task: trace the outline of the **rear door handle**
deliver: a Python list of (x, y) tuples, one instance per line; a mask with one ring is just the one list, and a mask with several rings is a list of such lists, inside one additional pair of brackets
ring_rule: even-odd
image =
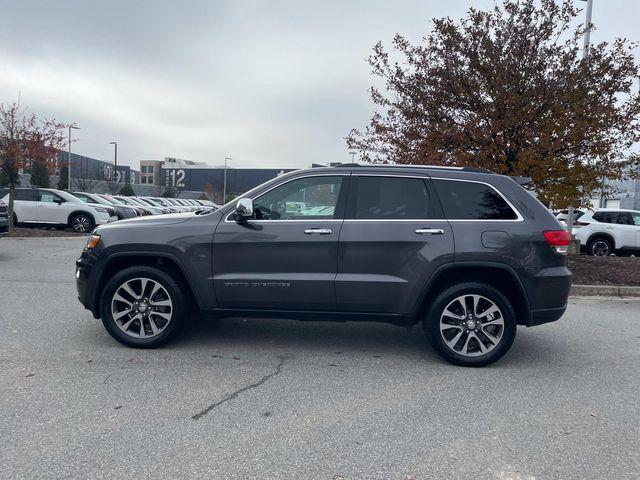
[(417, 234), (440, 235), (441, 235), (445, 233), (443, 229), (429, 228), (421, 228), (414, 231)]
[(332, 230), (331, 229), (323, 228), (312, 228), (310, 229), (306, 229), (305, 228), (304, 233), (310, 235), (325, 235), (332, 234)]

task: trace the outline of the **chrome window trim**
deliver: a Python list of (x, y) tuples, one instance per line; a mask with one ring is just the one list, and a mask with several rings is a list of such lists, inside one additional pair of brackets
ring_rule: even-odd
[[(239, 197), (242, 198), (249, 198), (253, 201), (276, 188), (296, 180), (315, 177), (348, 177), (352, 174), (346, 172), (342, 173), (336, 172), (329, 172), (324, 173), (308, 175), (292, 178), (284, 182), (276, 184), (267, 190), (253, 197)], [(341, 222), (345, 219), (318, 219), (314, 220), (310, 219), (309, 220), (305, 219), (299, 220), (290, 219), (288, 220), (247, 220), (247, 223), (273, 223), (294, 222), (298, 223), (303, 222), (316, 222), (320, 221), (327, 222), (327, 221), (334, 222)], [(225, 215), (224, 223), (238, 223), (234, 220), (228, 220), (234, 212), (232, 211)]]
[(524, 218), (516, 207), (494, 186), (486, 182), (475, 180), (457, 179), (438, 177), (431, 176), (431, 180), (439, 180), (452, 181), (483, 184), (494, 190), (509, 206), (513, 210), (517, 217), (516, 219), (445, 219), (450, 222), (523, 222)]

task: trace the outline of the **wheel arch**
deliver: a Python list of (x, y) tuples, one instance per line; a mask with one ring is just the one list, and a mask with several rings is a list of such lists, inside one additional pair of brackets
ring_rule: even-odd
[(591, 242), (592, 242), (598, 239), (599, 238), (604, 238), (608, 240), (612, 243), (612, 251), (616, 249), (616, 242), (615, 237), (611, 234), (607, 232), (593, 232), (588, 238), (586, 243), (587, 249)]
[(109, 258), (107, 262), (101, 270), (99, 278), (97, 281), (93, 297), (94, 315), (99, 314), (100, 302), (103, 291), (106, 284), (117, 272), (125, 268), (136, 266), (148, 266), (160, 269), (172, 277), (181, 286), (186, 286), (184, 292), (187, 303), (195, 305), (199, 307), (201, 303), (193, 283), (180, 261), (171, 254), (164, 252), (121, 252), (112, 254)]
[(521, 281), (513, 269), (507, 265), (481, 262), (470, 262), (442, 266), (432, 277), (421, 295), (416, 310), (416, 322), (420, 321), (424, 316), (431, 303), (439, 293), (454, 284), (459, 283), (474, 282), (486, 284), (498, 289), (512, 304), (518, 320), (518, 324), (525, 325), (529, 324), (531, 316), (531, 309), (529, 300)]
[(91, 212), (83, 210), (72, 210), (74, 211), (70, 212), (67, 218), (67, 224), (70, 228), (71, 226), (71, 221), (73, 217), (80, 214), (84, 214), (90, 217), (94, 226), (96, 226), (96, 219), (94, 215)]

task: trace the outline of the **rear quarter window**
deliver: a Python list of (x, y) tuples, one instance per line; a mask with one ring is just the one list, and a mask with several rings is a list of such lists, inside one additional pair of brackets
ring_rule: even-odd
[(451, 180), (434, 179), (433, 182), (443, 207), (446, 219), (473, 220), (515, 220), (519, 217), (514, 210), (496, 190), (488, 185), (475, 182)]

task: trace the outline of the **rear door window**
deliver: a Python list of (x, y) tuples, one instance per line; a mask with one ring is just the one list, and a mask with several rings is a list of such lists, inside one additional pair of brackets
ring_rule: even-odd
[(514, 210), (498, 192), (490, 186), (482, 183), (465, 181), (434, 179), (433, 182), (441, 202), (446, 218), (464, 220), (515, 220), (519, 217)]
[(356, 184), (354, 214), (354, 219), (393, 220), (427, 219), (435, 217), (431, 212), (432, 204), (425, 180), (421, 178), (412, 178), (381, 176), (358, 176)]
[(35, 190), (30, 190), (26, 189), (24, 190), (16, 190), (15, 193), (15, 200), (24, 201), (37, 201), (38, 199), (38, 191), (34, 189)]
[(634, 223), (632, 217), (629, 213), (625, 212), (596, 212), (592, 217), (597, 221), (603, 223), (625, 225), (633, 225)]

